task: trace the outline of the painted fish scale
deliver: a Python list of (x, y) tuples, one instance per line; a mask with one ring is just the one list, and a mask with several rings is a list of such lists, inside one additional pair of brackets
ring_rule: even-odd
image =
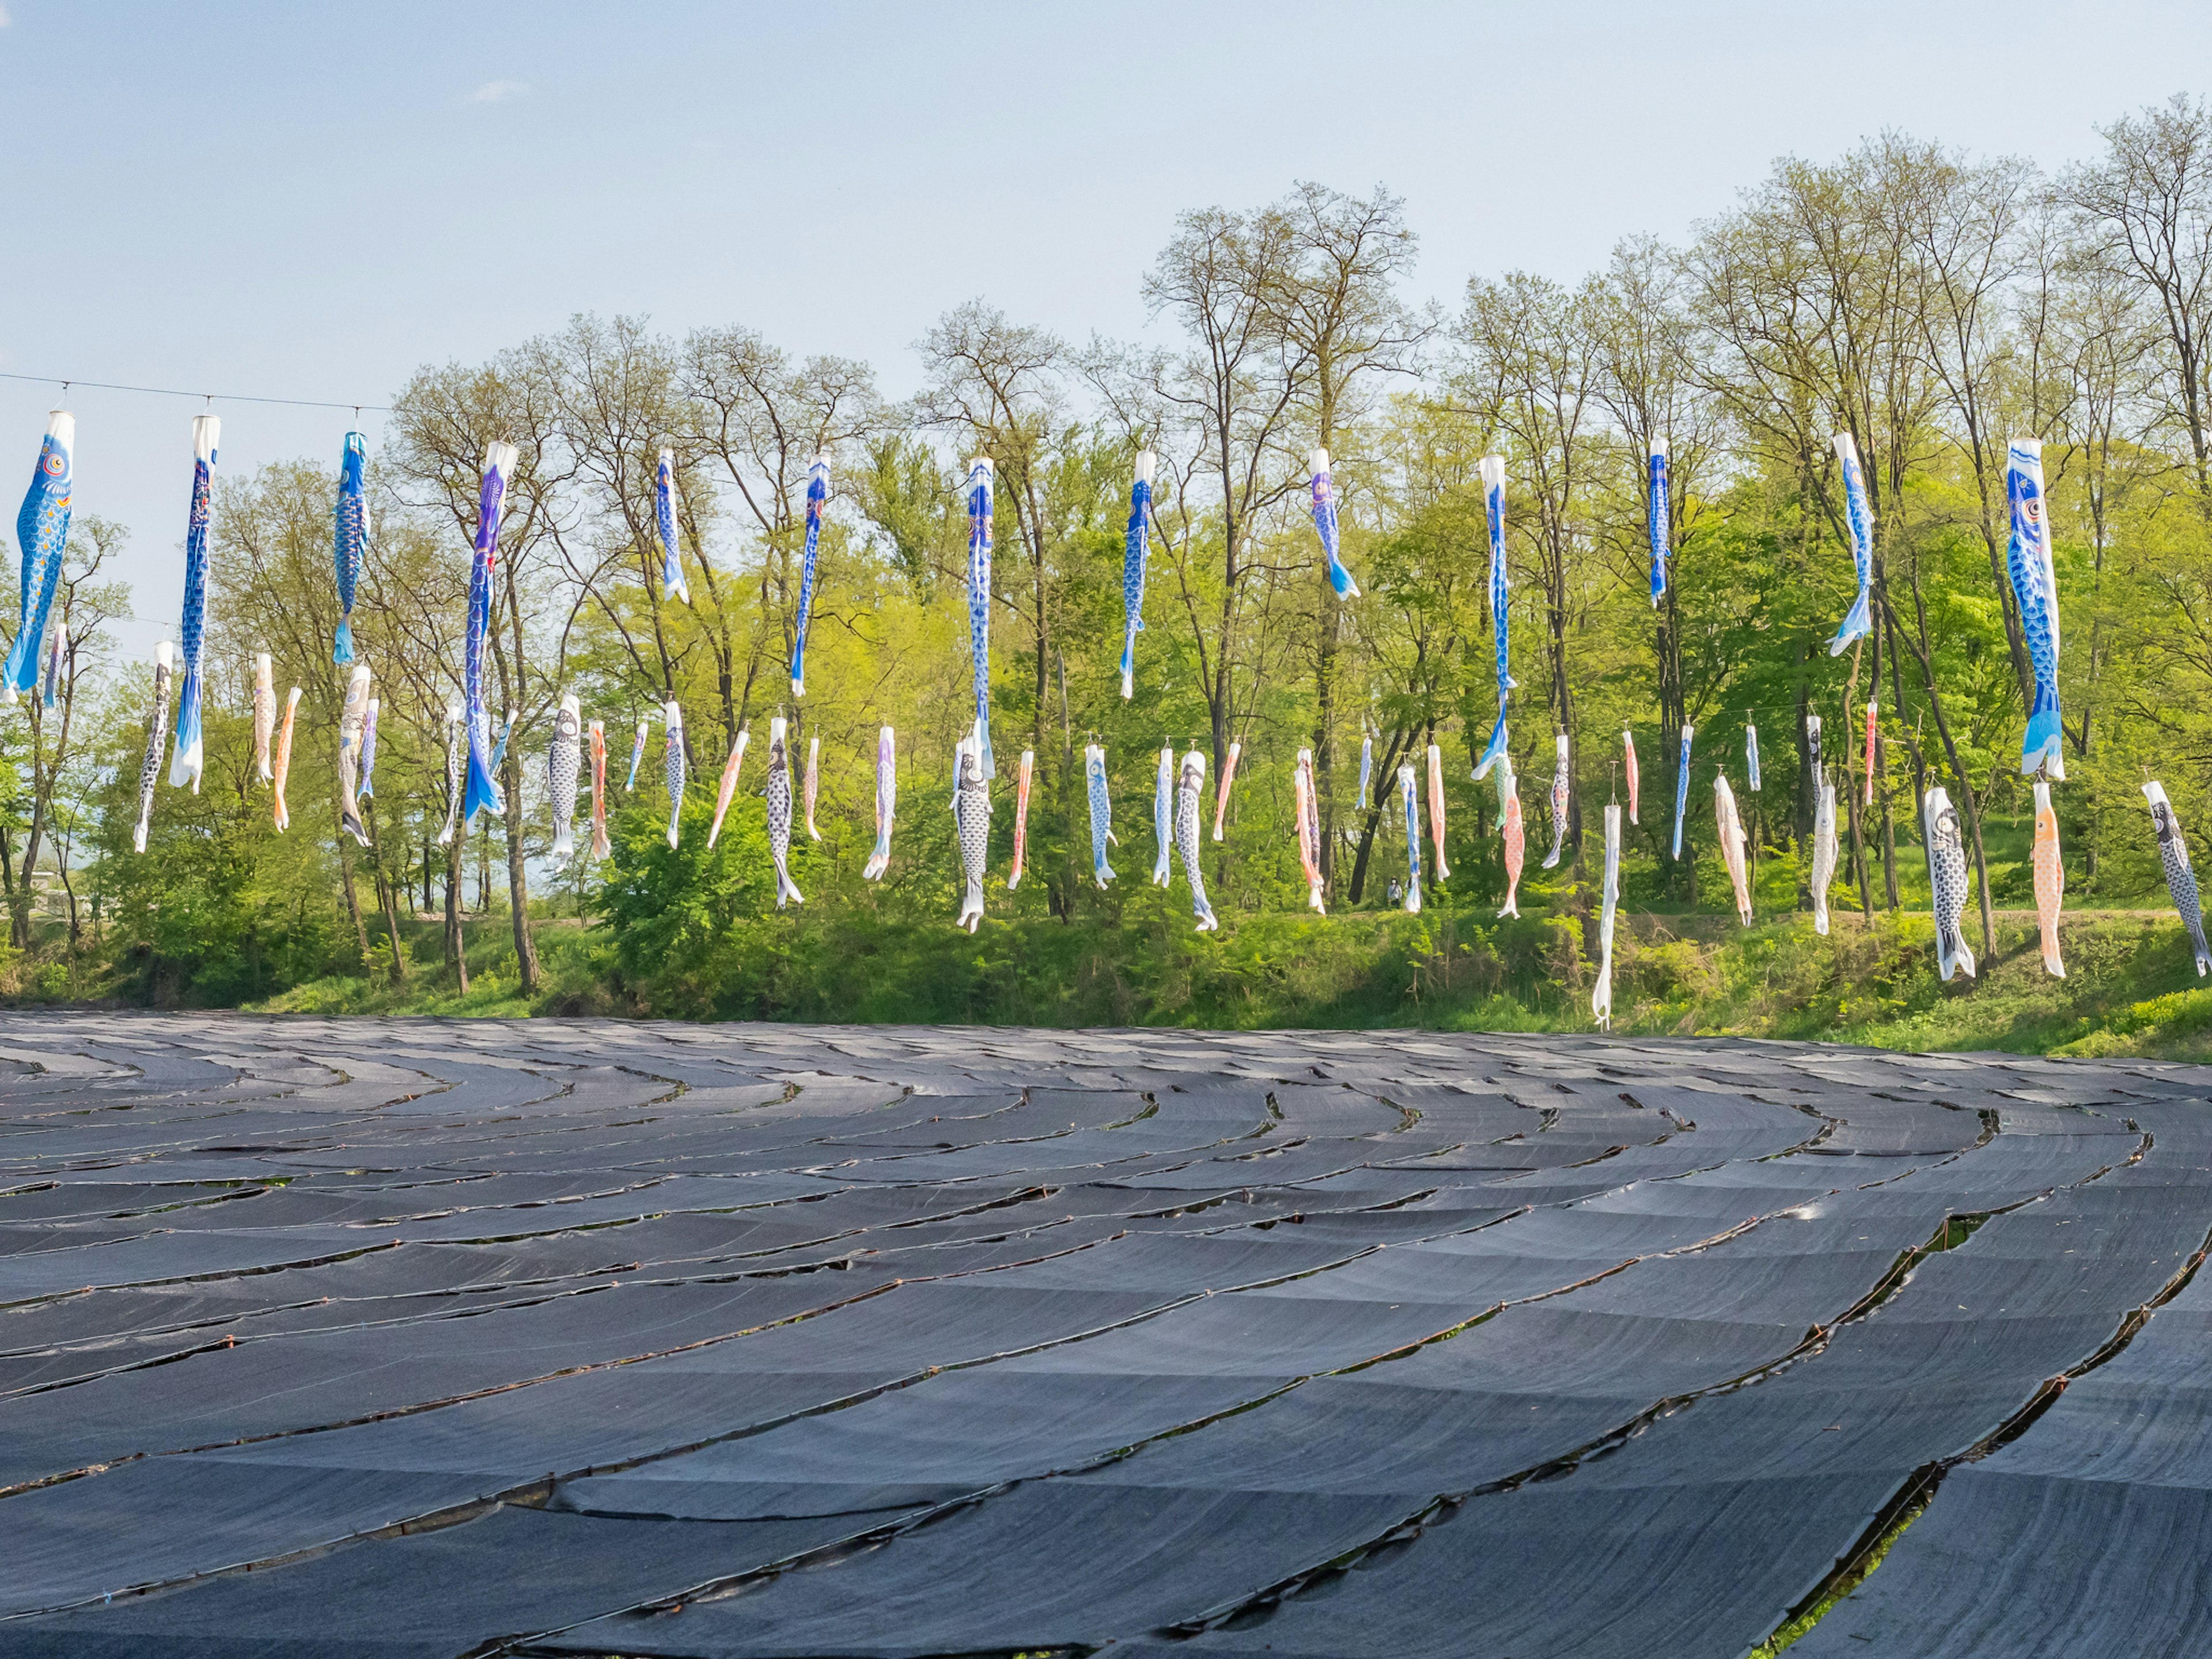
[(1190, 890), (1197, 929), (1200, 933), (1218, 931), (1218, 920), (1207, 897), (1200, 866), (1200, 825), (1204, 807), (1206, 757), (1195, 749), (1183, 756), (1176, 796), (1175, 823), (1176, 842)]

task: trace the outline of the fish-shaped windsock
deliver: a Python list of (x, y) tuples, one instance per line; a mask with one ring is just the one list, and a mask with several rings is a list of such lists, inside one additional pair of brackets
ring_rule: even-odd
[(1650, 443), (1647, 459), (1647, 531), (1651, 559), (1649, 597), (1655, 610), (1666, 592), (1669, 535), (1671, 531), (1668, 441), (1663, 437), (1655, 436)]
[(203, 709), (210, 573), (208, 539), (212, 471), (216, 457), (221, 418), (208, 413), (193, 417), (194, 474), (185, 549), (185, 586), (179, 639), (179, 678), (174, 748), (169, 773), (172, 787), (188, 784), (197, 794), (204, 767)]
[(565, 694), (556, 715), (547, 763), (548, 798), (555, 833), (550, 855), (557, 863), (566, 863), (573, 854), (574, 819), (582, 752), (580, 699), (574, 694)]
[(818, 842), (822, 839), (815, 820), (819, 783), (818, 763), (820, 744), (818, 736), (811, 736), (804, 782), (803, 800), (805, 826), (810, 840)]
[(1317, 821), (1311, 751), (1309, 748), (1298, 750), (1293, 774), (1294, 814), (1296, 820), (1296, 836), (1303, 873), (1309, 885), (1309, 907), (1325, 915), (1322, 875), (1319, 866)]
[(793, 812), (793, 789), (788, 752), (787, 724), (784, 718), (771, 719), (767, 757), (766, 811), (769, 849), (776, 878), (777, 908), (784, 908), (787, 901), (803, 902), (803, 896), (787, 872)]
[(1398, 772), (1408, 862), (1408, 877), (1403, 904), (1407, 913), (1419, 914), (1422, 907), (1421, 882), (1421, 832), (1414, 770), (1411, 764), (1402, 764)]
[(366, 732), (372, 676), (368, 665), (356, 663), (349, 676), (341, 714), (338, 750), (340, 832), (352, 835), (363, 848), (370, 844), (359, 803), (362, 747)]
[(607, 751), (603, 722), (596, 720), (590, 723), (589, 734), (592, 793), (590, 857), (594, 861), (606, 858), (612, 851), (608, 827), (606, 775)]
[(173, 646), (165, 640), (157, 647), (148, 741), (140, 774), (140, 809), (134, 833), (134, 849), (141, 854), (145, 851), (155, 787), (166, 753), (168, 735), (167, 715), (173, 668)]
[[(829, 457), (818, 454), (810, 467), (806, 500), (800, 592), (793, 627), (794, 633), (792, 659), (792, 688), (794, 697), (805, 696), (804, 662), (816, 581), (820, 535), (830, 493)], [(810, 835), (813, 834), (811, 809), (808, 820)]]
[(743, 760), (750, 743), (750, 727), (740, 729), (723, 769), (718, 787), (715, 809), (707, 842), (709, 850), (715, 845), (727, 811), (734, 796)]
[(1171, 878), (1174, 798), (1177, 778), (1176, 754), (1171, 746), (1164, 746), (1159, 755), (1156, 777), (1154, 814), (1157, 854), (1152, 878), (1154, 884), (1167, 886)]
[(1678, 763), (1675, 809), (1673, 838), (1673, 857), (1679, 860), (1682, 854), (1693, 726), (1686, 724), (1682, 730)]
[(1176, 842), (1190, 890), (1196, 928), (1200, 933), (1218, 930), (1218, 920), (1207, 897), (1200, 866), (1200, 832), (1206, 763), (1205, 755), (1195, 748), (1183, 756), (1177, 792), (1175, 825)]
[(1820, 778), (1816, 789), (1810, 882), (1814, 931), (1824, 937), (1829, 931), (1828, 897), (1837, 862), (1836, 788), (1822, 774), (1816, 774)]
[(1878, 741), (1878, 703), (1870, 700), (1866, 708), (1864, 744), (1865, 780), (1863, 805), (1869, 807), (1873, 805)]
[(1833, 434), (1833, 445), (1838, 459), (1844, 489), (1846, 524), (1850, 538), (1858, 585), (1856, 600), (1829, 645), (1830, 655), (1837, 655), (1871, 630), (1871, 576), (1873, 553), (1873, 524), (1866, 484), (1855, 440), (1848, 431)]
[(1733, 792), (1724, 773), (1717, 773), (1715, 781), (1716, 829), (1724, 865), (1729, 875), (1741, 925), (1751, 925), (1753, 908), (1747, 878), (1747, 841)]
[(1479, 465), (1485, 494), (1490, 549), (1490, 603), (1493, 628), (1498, 710), (1493, 730), (1473, 774), (1480, 781), (1506, 752), (1509, 693), (1517, 685), (1509, 672), (1509, 581), (1505, 553), (1504, 497), (1504, 461), (1500, 455), (1483, 458)]
[(1549, 802), (1552, 819), (1553, 843), (1541, 867), (1547, 869), (1555, 867), (1562, 854), (1567, 826), (1571, 787), (1570, 739), (1568, 734), (1561, 732), (1555, 735), (1556, 758), (1554, 776)]
[(1023, 874), (1025, 857), (1025, 828), (1034, 767), (1034, 750), (1024, 750), (1018, 766), (1017, 788), (1017, 815), (1013, 832), (1012, 860), (1006, 886), (1010, 892), (1018, 887)]
[(1508, 880), (1508, 891), (1498, 917), (1517, 917), (1517, 884), (1524, 867), (1526, 843), (1522, 804), (1517, 791), (1517, 783), (1508, 757), (1498, 770), (1501, 799), (1501, 821), (1504, 871)]
[(956, 750), (956, 787), (952, 809), (964, 880), (963, 903), (955, 925), (975, 933), (983, 915), (984, 899), (983, 883), (988, 846), (990, 805), (988, 784), (978, 750), (979, 736), (963, 738)]
[[(664, 779), (669, 809), (666, 838), (672, 850), (679, 846), (681, 815), (688, 774), (688, 760), (684, 746), (682, 710), (678, 703), (672, 700), (663, 705), (665, 737)], [(786, 799), (787, 833), (788, 794)]]
[(374, 797), (374, 769), (376, 754), (376, 738), (381, 700), (372, 695), (368, 702), (363, 726), (357, 795), (361, 800), (372, 800)]
[(1107, 849), (1109, 843), (1119, 844), (1111, 830), (1111, 810), (1103, 747), (1095, 744), (1087, 745), (1084, 755), (1096, 884), (1103, 890), (1116, 876), (1108, 861)]
[(890, 725), (880, 727), (875, 777), (875, 809), (877, 836), (873, 850), (862, 872), (865, 880), (879, 880), (887, 869), (896, 805), (896, 786), (894, 729)]
[(636, 786), (636, 779), (649, 734), (649, 720), (641, 719), (636, 722), (632, 757), (626, 785), (626, 793), (634, 791)]
[(505, 710), (502, 722), (491, 751), (489, 764), (495, 775), (501, 765), (517, 720), (516, 711), (510, 708)]
[(344, 436), (334, 520), (334, 558), (337, 589), (342, 613), (334, 636), (333, 664), (342, 666), (352, 663), (355, 653), (350, 617), (355, 605), (358, 580), (365, 558), (368, 529), (365, 484), (366, 441), (360, 432), (349, 432)]
[(1349, 571), (1341, 562), (1340, 551), (1340, 526), (1328, 451), (1316, 447), (1310, 456), (1312, 514), (1327, 561), (1327, 575), (1332, 589), (1340, 600), (1359, 598), (1361, 592)]
[(261, 652), (254, 656), (254, 685), (252, 696), (252, 729), (258, 777), (264, 782), (272, 780), (271, 749), (276, 718), (276, 696), (273, 684), (273, 664), (270, 653)]
[(1817, 781), (1823, 774), (1823, 753), (1822, 721), (1820, 716), (1808, 714), (1804, 719), (1804, 728), (1808, 767)]
[(2017, 437), (2008, 443), (2006, 477), (2010, 514), (2008, 568), (2033, 669), (2033, 695), (2022, 744), (2021, 771), (2024, 776), (2039, 772), (2053, 781), (2064, 781), (2063, 730), (2057, 684), (2060, 634), (2053, 547), (2045, 496), (2040, 441)]
[(1218, 843), (1223, 841), (1226, 805), (1241, 754), (1241, 741), (1231, 740), (1218, 787), (1212, 839)]
[(483, 467), (477, 526), (474, 543), (465, 638), (464, 699), (467, 747), (466, 780), (462, 806), (463, 821), (472, 821), (479, 810), (504, 814), (504, 799), (492, 772), (490, 715), (486, 700), (485, 656), (490, 619), (500, 527), (505, 492), (519, 457), (514, 444), (495, 441), (487, 446)]
[(462, 745), (465, 711), (461, 702), (450, 702), (446, 712), (447, 727), (446, 772), (448, 815), (436, 842), (442, 846), (450, 844), (459, 823), (465, 770)]
[(69, 659), (69, 645), (66, 617), (55, 619), (47, 659), (43, 694), (43, 706), (52, 709), (58, 705), (66, 681)]
[(992, 588), (993, 526), (994, 492), (994, 463), (980, 456), (971, 463), (966, 486), (969, 515), (969, 544), (967, 580), (972, 678), (975, 708), (977, 759), (986, 780), (996, 775), (989, 733), (989, 607)]
[(1628, 799), (1627, 805), (1628, 821), (1632, 825), (1638, 824), (1639, 767), (1632, 730), (1625, 726), (1623, 733), (1625, 757), (1625, 772)]
[(1601, 1030), (1609, 1030), (1613, 1009), (1612, 984), (1612, 956), (1619, 891), (1619, 872), (1622, 809), (1618, 803), (1608, 803), (1604, 811), (1606, 848), (1599, 936), (1601, 955), (1593, 995), (1593, 1012)]
[(1759, 745), (1755, 726), (1748, 724), (1745, 727), (1746, 757), (1747, 773), (1747, 786), (1753, 793), (1761, 793), (1761, 786)]
[(51, 412), (31, 483), (19, 513), (15, 531), (21, 560), (20, 623), (0, 677), (0, 701), (12, 703), (34, 690), (46, 622), (63, 568), (73, 498), (74, 416), (57, 409)]
[(1440, 745), (1431, 743), (1426, 746), (1427, 774), (1427, 799), (1430, 831), (1435, 858), (1437, 880), (1441, 882), (1449, 878), (1450, 874), (1445, 854), (1446, 832), (1445, 801)]
[(2058, 929), (2064, 884), (2057, 823), (2046, 779), (2036, 778), (2033, 786), (2035, 816), (2033, 852), (2033, 881), (2039, 922), (2042, 958), (2047, 972), (2054, 977), (2065, 977)]
[(1146, 449), (1136, 457), (1130, 512), (1125, 532), (1123, 592), (1125, 609), (1125, 636), (1120, 666), (1122, 697), (1126, 700), (1133, 696), (1135, 638), (1144, 629), (1142, 613), (1152, 517), (1152, 492), (1157, 459), (1154, 452)]
[(1373, 739), (1371, 732), (1363, 730), (1357, 809), (1364, 811), (1368, 809), (1373, 758)]
[(2161, 860), (2171, 898), (2191, 937), (2199, 977), (2212, 972), (2212, 951), (2207, 950), (2198, 887), (2191, 868), (2186, 842), (2161, 784), (2154, 780), (2142, 786), (2154, 817)]
[(303, 694), (301, 687), (294, 686), (288, 693), (276, 743), (273, 787), (273, 817), (276, 829), (281, 833), (289, 829), (289, 815), (285, 793), (291, 758), (297, 706)]
[(663, 552), (661, 582), (664, 592), (688, 605), (691, 600), (678, 551), (675, 494), (675, 458), (673, 451), (662, 448), (657, 459), (655, 495), (655, 522)]
[(1968, 873), (1959, 815), (1943, 787), (1931, 786), (1923, 801), (1923, 827), (1931, 880), (1931, 898), (1936, 932), (1940, 977), (1948, 982), (1958, 970), (1971, 977), (1976, 976), (1976, 962), (1965, 941), (1962, 921), (1967, 896)]

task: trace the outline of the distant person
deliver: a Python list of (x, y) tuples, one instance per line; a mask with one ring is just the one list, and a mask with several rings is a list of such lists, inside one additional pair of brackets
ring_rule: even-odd
[(1404, 898), (1404, 890), (1401, 882), (1393, 877), (1389, 884), (1387, 897), (1389, 903), (1395, 906), (1401, 905)]

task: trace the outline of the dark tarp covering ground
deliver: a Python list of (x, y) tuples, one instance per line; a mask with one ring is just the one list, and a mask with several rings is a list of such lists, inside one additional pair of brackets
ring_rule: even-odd
[(2211, 1293), (2194, 1278), (2212, 1223), (2212, 1074), (2170, 1065), (1874, 1054), (1777, 1043), (1374, 1033), (1200, 1034), (15, 1015), (0, 1021), (0, 1655), (441, 1656), (494, 1652), (836, 1658), (1107, 1650), (1131, 1656), (1742, 1656), (1885, 1537), (1894, 1544), (1798, 1647), (1805, 1654), (2158, 1656), (2212, 1652)]

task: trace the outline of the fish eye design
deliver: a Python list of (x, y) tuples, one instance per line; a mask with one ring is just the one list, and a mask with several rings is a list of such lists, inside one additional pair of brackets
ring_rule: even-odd
[(44, 470), (51, 477), (59, 477), (64, 472), (66, 466), (65, 459), (58, 450), (48, 453), (43, 462)]

